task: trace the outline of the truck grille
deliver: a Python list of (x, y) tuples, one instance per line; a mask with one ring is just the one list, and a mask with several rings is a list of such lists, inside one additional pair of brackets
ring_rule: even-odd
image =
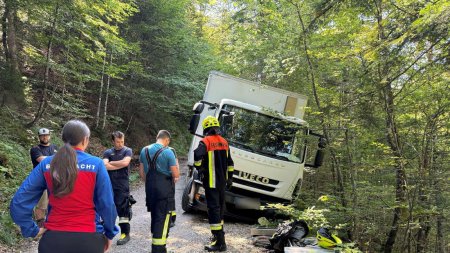
[(233, 182), (236, 183), (243, 185), (245, 185), (254, 188), (260, 189), (266, 191), (272, 192), (276, 189), (275, 188), (268, 186), (262, 185), (260, 184), (247, 181), (237, 178), (233, 178)]
[(239, 176), (243, 174), (238, 170), (234, 170), (234, 173), (233, 182), (243, 185), (245, 185), (254, 188), (270, 192), (273, 192), (275, 189), (276, 188), (272, 186), (276, 186), (279, 182), (278, 180), (268, 179), (268, 184), (263, 184), (265, 183), (243, 180), (246, 178), (242, 176)]

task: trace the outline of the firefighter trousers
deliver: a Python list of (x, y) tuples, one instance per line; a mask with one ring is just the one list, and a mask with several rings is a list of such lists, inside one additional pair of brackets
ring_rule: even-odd
[(169, 232), (172, 211), (174, 210), (174, 195), (172, 191), (174, 188), (172, 178), (159, 172), (152, 168), (147, 174), (146, 181), (146, 201), (147, 209), (151, 214), (152, 251), (152, 253), (166, 252), (166, 245)]
[(109, 174), (114, 194), (114, 201), (119, 218), (119, 225), (121, 229), (121, 233), (128, 234), (130, 233), (130, 226), (129, 222), (130, 218), (131, 206), (129, 202), (129, 194), (130, 196), (129, 187), (129, 180), (127, 171), (123, 169), (115, 171), (110, 171)]
[(223, 219), (225, 208), (225, 187), (216, 188), (212, 188), (206, 187), (205, 190), (206, 199), (208, 211), (208, 218), (210, 226), (211, 231), (223, 230)]
[(171, 212), (168, 207), (169, 207), (169, 199), (161, 199), (152, 202), (150, 207), (151, 217), (151, 222), (152, 244), (152, 252), (165, 252), (165, 247), (169, 233), (170, 226)]

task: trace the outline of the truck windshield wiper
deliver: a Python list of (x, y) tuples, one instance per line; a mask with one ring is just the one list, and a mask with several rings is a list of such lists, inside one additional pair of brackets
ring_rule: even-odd
[(268, 152), (264, 151), (259, 151), (257, 152), (271, 157), (277, 158), (281, 158), (279, 159), (287, 161), (293, 161), (288, 158), (289, 157), (282, 156)]
[(243, 148), (251, 151), (254, 152), (254, 148), (253, 148), (250, 146), (246, 144), (239, 142), (231, 140), (228, 140), (228, 142), (237, 146), (239, 146)]

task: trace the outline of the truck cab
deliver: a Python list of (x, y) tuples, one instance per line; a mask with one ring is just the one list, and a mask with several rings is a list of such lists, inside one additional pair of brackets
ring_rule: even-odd
[[(197, 103), (193, 108), (194, 114), (191, 121), (190, 132), (194, 135), (188, 155), (189, 172), (187, 176), (187, 181), (182, 200), (182, 206), (185, 211), (190, 211), (194, 209), (206, 210), (204, 190), (194, 167), (193, 153), (202, 137), (202, 130), (200, 122), (207, 116), (214, 116), (219, 120), (221, 135), (229, 142), (231, 156), (234, 161), (233, 187), (226, 192), (227, 208), (257, 210), (269, 203), (290, 203), (297, 197), (301, 187), (307, 152), (307, 136), (313, 134), (309, 129), (307, 123), (302, 119), (307, 100), (301, 95), (265, 86), (217, 72), (211, 72), (203, 100)], [(311, 167), (318, 167), (322, 161), (320, 157), (316, 161)], [(318, 152), (319, 157), (323, 152)]]

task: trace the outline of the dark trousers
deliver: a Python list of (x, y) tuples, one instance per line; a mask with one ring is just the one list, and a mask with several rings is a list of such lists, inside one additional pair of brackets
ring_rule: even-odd
[(129, 211), (130, 207), (129, 202), (129, 197), (130, 193), (129, 188), (129, 181), (128, 174), (124, 171), (118, 170), (120, 171), (110, 171), (109, 174), (114, 194), (114, 204), (115, 202), (117, 212), (119, 217), (129, 217)]
[(205, 190), (206, 199), (208, 211), (208, 217), (209, 223), (211, 226), (211, 230), (219, 230), (217, 229), (213, 229), (213, 225), (217, 228), (218, 224), (222, 224), (223, 216), (224, 216), (225, 204), (225, 187), (216, 188), (212, 188), (206, 187)]
[(114, 194), (114, 201), (119, 218), (119, 225), (121, 229), (121, 233), (128, 234), (130, 233), (130, 226), (129, 221), (131, 217), (130, 213), (131, 209), (129, 201), (129, 197), (130, 193), (129, 190), (129, 180), (127, 171), (124, 169), (114, 171), (109, 171), (109, 174)]
[(174, 209), (174, 192), (173, 194), (174, 184), (171, 177), (159, 172), (155, 169), (150, 169), (146, 176), (146, 203), (147, 209), (151, 214), (152, 251), (152, 253), (166, 253), (166, 244), (170, 225), (171, 213)]
[(103, 253), (105, 245), (106, 240), (103, 234), (94, 232), (93, 233), (81, 232), (48, 231), (46, 231), (43, 235), (39, 242), (38, 253), (81, 253), (79, 252), (87, 253)]
[(169, 233), (169, 228), (170, 228), (169, 224), (171, 217), (171, 210), (169, 210), (169, 199), (161, 199), (153, 202), (150, 207), (151, 217), (151, 223), (152, 243), (152, 247), (157, 246), (161, 246), (165, 247), (166, 243)]

